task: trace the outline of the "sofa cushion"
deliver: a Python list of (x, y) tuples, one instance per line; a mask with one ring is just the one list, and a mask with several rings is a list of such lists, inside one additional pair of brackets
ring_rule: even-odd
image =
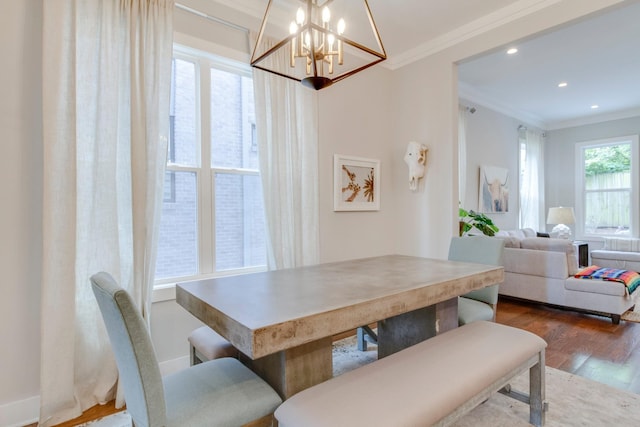
[(572, 241), (566, 239), (548, 238), (526, 238), (521, 240), (520, 244), (521, 248), (543, 251), (560, 252), (565, 253), (566, 257), (567, 270), (568, 272), (567, 276), (576, 274), (578, 270), (578, 258), (576, 249)]
[(574, 278), (568, 278), (565, 282), (565, 289), (573, 291), (584, 292), (625, 297), (626, 293), (626, 289), (624, 284), (618, 282), (606, 281), (597, 279), (595, 280), (589, 280)]
[(602, 249), (615, 251), (634, 252), (640, 252), (640, 239), (636, 238), (612, 238), (604, 238), (604, 248)]
[(555, 251), (550, 251), (526, 249), (505, 248), (504, 253), (504, 264), (505, 272), (509, 272), (564, 280), (570, 275), (566, 259), (566, 254)]
[(503, 240), (504, 240), (504, 247), (507, 248), (520, 248), (520, 239), (516, 237), (505, 235), (496, 235), (495, 237), (499, 238)]

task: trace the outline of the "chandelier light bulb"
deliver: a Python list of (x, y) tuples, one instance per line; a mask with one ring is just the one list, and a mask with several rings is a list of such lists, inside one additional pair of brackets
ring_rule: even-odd
[(294, 22), (293, 21), (290, 23), (290, 27), (289, 30), (290, 34), (294, 34), (296, 33), (298, 29), (298, 25)]
[(303, 25), (305, 20), (305, 13), (302, 7), (299, 7), (296, 14), (296, 21), (298, 25)]
[(322, 15), (322, 19), (323, 23), (327, 23), (330, 21), (331, 15), (330, 11), (327, 5), (323, 8)]
[(341, 35), (344, 33), (346, 25), (345, 21), (341, 18), (338, 22), (337, 29), (339, 35)]

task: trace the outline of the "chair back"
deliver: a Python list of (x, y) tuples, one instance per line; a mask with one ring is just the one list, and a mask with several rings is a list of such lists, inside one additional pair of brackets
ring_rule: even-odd
[(91, 278), (92, 288), (103, 317), (115, 357), (119, 373), (119, 380), (122, 384), (128, 412), (136, 426), (146, 426), (150, 427), (166, 425), (166, 411), (163, 384), (156, 357), (146, 325), (137, 307), (128, 293), (123, 289), (119, 287), (111, 275), (103, 272), (95, 274)]
[[(499, 238), (483, 236), (467, 236), (465, 237), (452, 237), (450, 244), (448, 259), (454, 261), (466, 262), (502, 266), (503, 262), (504, 240)], [(495, 305), (498, 299), (498, 284), (485, 288), (473, 291), (462, 296)]]

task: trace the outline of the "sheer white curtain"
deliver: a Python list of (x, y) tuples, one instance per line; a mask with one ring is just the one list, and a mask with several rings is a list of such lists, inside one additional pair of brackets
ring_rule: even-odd
[[(318, 160), (318, 104), (316, 92), (292, 80), (254, 69), (253, 77), (255, 97), (256, 123), (259, 148), (260, 172), (263, 186), (268, 244), (268, 260), (270, 269), (280, 269), (319, 263), (319, 236), (318, 225), (319, 219)], [(251, 34), (251, 47), (255, 42), (255, 34)], [(282, 56), (273, 60), (288, 61), (286, 57)]]
[(458, 177), (459, 181), (458, 184), (458, 194), (460, 206), (466, 207), (466, 182), (467, 158), (466, 160), (467, 152), (466, 148), (467, 146), (467, 107), (463, 105), (459, 105), (458, 110)]
[(522, 128), (519, 132), (520, 149), (524, 151), (521, 160), (525, 164), (521, 165), (522, 173), (520, 191), (520, 228), (531, 228), (535, 230), (545, 230), (544, 220), (545, 222), (544, 208), (545, 204), (544, 195), (544, 135), (539, 132)]
[(41, 312), (42, 322), (40, 426), (49, 426), (73, 418), (89, 407), (114, 398), (117, 371), (89, 281), (91, 275), (102, 270), (110, 272), (134, 297), (147, 317), (149, 312), (150, 292), (153, 283), (158, 222), (162, 200), (162, 187), (167, 147), (172, 38), (173, 0), (61, 0), (44, 2), (43, 17), (44, 48), (43, 53), (44, 203), (43, 228), (44, 249)]

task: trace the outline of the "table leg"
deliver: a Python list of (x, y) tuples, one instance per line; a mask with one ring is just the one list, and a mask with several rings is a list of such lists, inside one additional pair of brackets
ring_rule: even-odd
[(437, 304), (392, 317), (378, 322), (378, 358), (382, 358), (444, 332), (458, 326), (457, 298), (453, 298)]
[(332, 337), (325, 338), (272, 354), (259, 359), (243, 361), (253, 370), (276, 390), (282, 398), (286, 399), (305, 389), (329, 379), (333, 377), (332, 354)]

